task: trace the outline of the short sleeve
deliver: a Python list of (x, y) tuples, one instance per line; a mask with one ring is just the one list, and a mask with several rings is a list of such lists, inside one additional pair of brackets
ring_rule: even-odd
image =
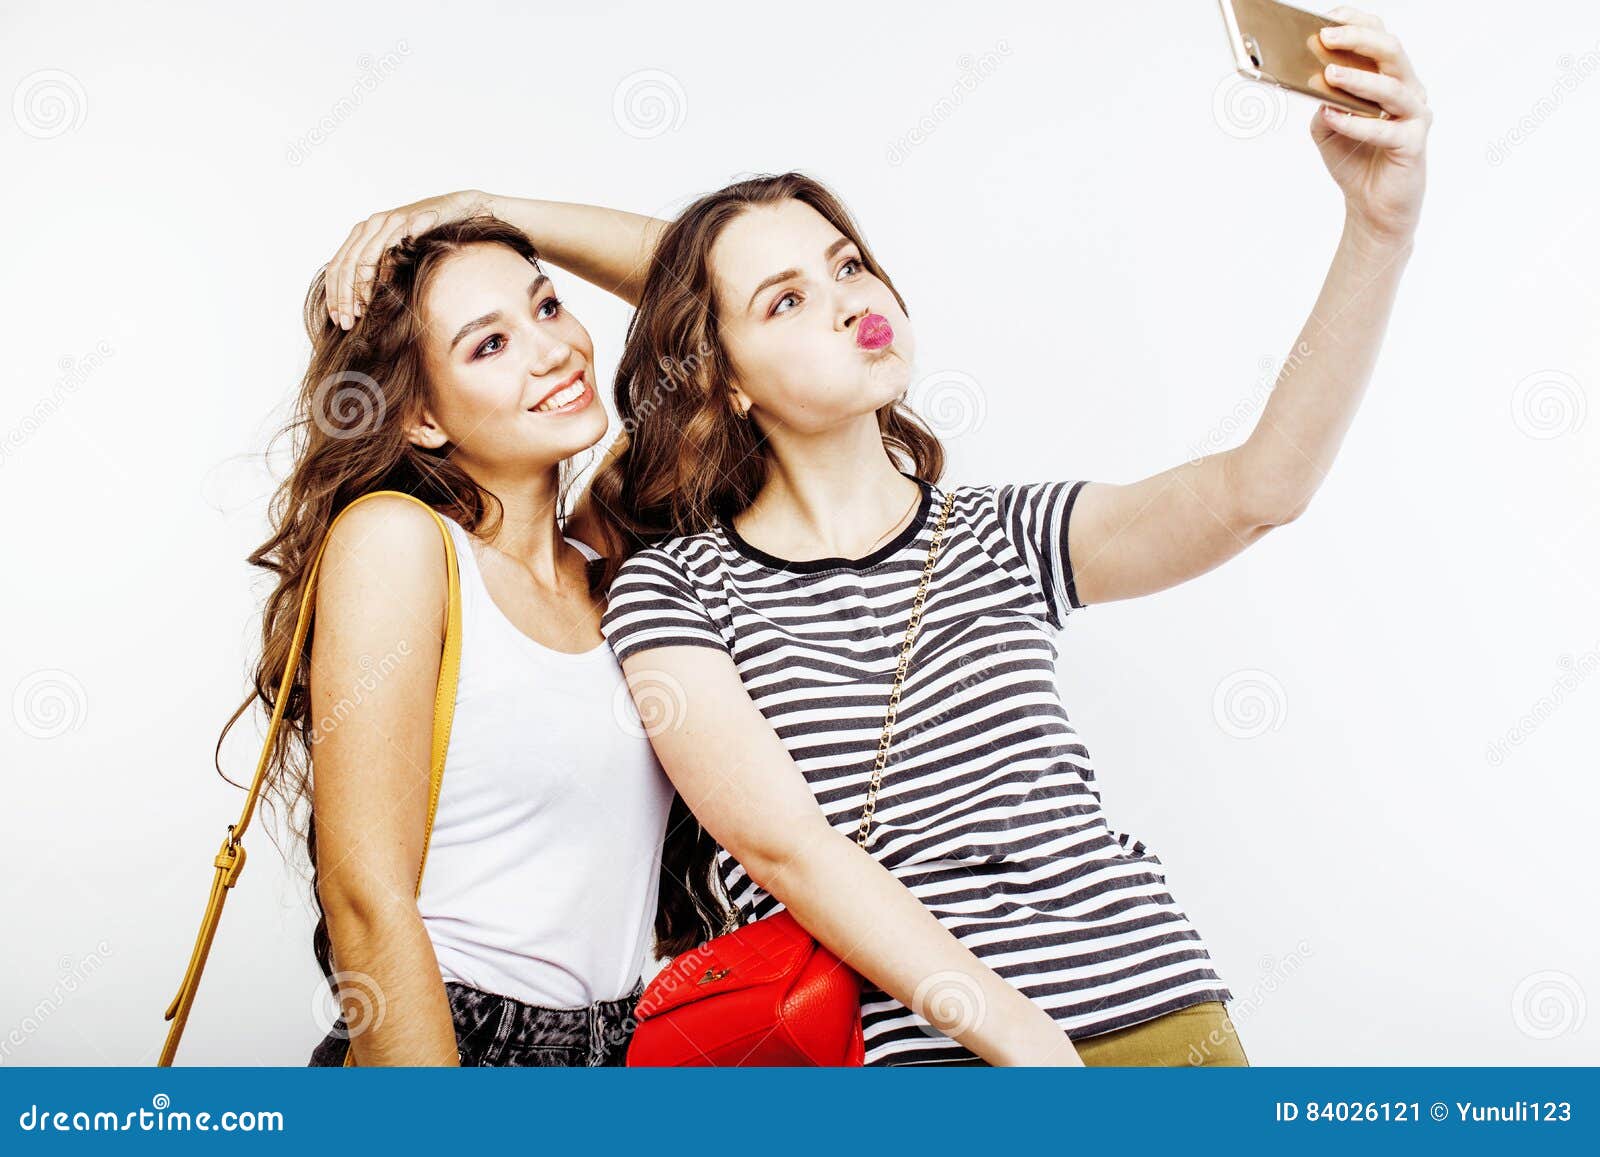
[(1068, 546), (1068, 531), (1072, 509), (1086, 480), (1001, 485), (994, 490), (995, 511), (1003, 532), (1043, 590), (1052, 622), (1059, 627), (1070, 613), (1085, 606), (1078, 596)]
[(659, 647), (685, 645), (710, 647), (728, 651), (726, 643), (677, 560), (660, 548), (649, 548), (631, 557), (621, 566), (608, 591), (608, 606), (601, 619), (601, 630), (618, 662), (635, 653)]

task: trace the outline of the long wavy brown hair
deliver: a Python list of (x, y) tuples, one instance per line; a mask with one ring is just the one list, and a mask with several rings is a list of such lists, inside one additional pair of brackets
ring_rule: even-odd
[[(794, 171), (741, 180), (698, 199), (661, 233), (615, 378), (615, 406), (628, 442), (594, 477), (590, 489), (593, 521), (606, 544), (604, 581), (608, 584), (628, 554), (670, 537), (707, 530), (720, 512), (731, 517), (753, 502), (767, 479), (771, 451), (754, 423), (737, 418), (730, 401), (733, 376), (716, 317), (710, 253), (723, 228), (752, 207), (794, 199), (810, 206), (858, 246), (864, 265), (884, 282), (909, 317), (904, 301), (839, 197), (813, 178)], [(670, 955), (693, 946), (719, 929), (727, 908), (711, 885), (716, 843), (677, 799), (663, 853), (662, 904), (657, 923), (658, 951)], [(877, 420), (885, 447), (899, 464), (923, 480), (937, 483), (945, 467), (940, 440), (898, 400), (878, 409)]]
[[(539, 254), (524, 233), (495, 218), (482, 216), (435, 226), (386, 250), (376, 271), (369, 304), (348, 332), (329, 319), (323, 273), (314, 278), (304, 303), (304, 322), (313, 347), (291, 420), (272, 440), (291, 439), (293, 466), (269, 503), (270, 537), (249, 556), (249, 562), (277, 577), (263, 613), (260, 657), (253, 674), (253, 691), (228, 720), (216, 744), (215, 763), (221, 775), (221, 750), (228, 733), (254, 704), (271, 716), (289, 652), (308, 572), (332, 520), (357, 497), (374, 490), (396, 490), (417, 496), (471, 531), (493, 535), (503, 514), (499, 502), (452, 459), (454, 444), (427, 450), (410, 443), (405, 432), (431, 398), (423, 347), (422, 306), (432, 277), (447, 258), (474, 243), (504, 244), (539, 269)], [(312, 902), (318, 918), (312, 946), (324, 976), (333, 977), (332, 947), (319, 894), (315, 824), (310, 803), (312, 720), (309, 679), (312, 627), (289, 689), (283, 719), (267, 767), (262, 801), (285, 818), (291, 838), (304, 839), (311, 870)], [(558, 484), (563, 500), (571, 482), (571, 463), (562, 463)]]

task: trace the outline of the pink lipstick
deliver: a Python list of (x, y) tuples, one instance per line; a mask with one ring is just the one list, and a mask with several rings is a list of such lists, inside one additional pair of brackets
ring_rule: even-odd
[(862, 318), (857, 327), (856, 340), (858, 347), (869, 350), (878, 350), (884, 348), (894, 341), (894, 332), (888, 321), (881, 314), (869, 313)]

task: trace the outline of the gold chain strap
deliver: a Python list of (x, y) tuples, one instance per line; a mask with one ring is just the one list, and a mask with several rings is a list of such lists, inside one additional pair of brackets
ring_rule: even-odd
[[(866, 848), (891, 741), (900, 696), (909, 665), (910, 654), (919, 628), (933, 570), (940, 551), (954, 497), (950, 491), (945, 497), (923, 569), (902, 644), (876, 757), (869, 784), (867, 799), (856, 837), (857, 846)], [(725, 935), (739, 928), (740, 911), (731, 903), (722, 930)]]
[(875, 762), (870, 779), (867, 799), (855, 841), (864, 849), (867, 845), (877, 798), (886, 764), (901, 691), (908, 668), (911, 650), (918, 631), (934, 565), (939, 554), (954, 495), (952, 491), (946, 494), (917, 590), (902, 645)]

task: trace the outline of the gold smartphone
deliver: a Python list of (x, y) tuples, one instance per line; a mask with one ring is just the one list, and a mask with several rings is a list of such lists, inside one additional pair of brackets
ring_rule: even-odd
[(1329, 86), (1323, 71), (1325, 65), (1333, 63), (1377, 73), (1376, 63), (1363, 55), (1326, 48), (1320, 40), (1320, 29), (1340, 22), (1273, 0), (1219, 0), (1238, 72), (1246, 77), (1309, 96), (1349, 112), (1386, 119), (1390, 116), (1379, 104)]

